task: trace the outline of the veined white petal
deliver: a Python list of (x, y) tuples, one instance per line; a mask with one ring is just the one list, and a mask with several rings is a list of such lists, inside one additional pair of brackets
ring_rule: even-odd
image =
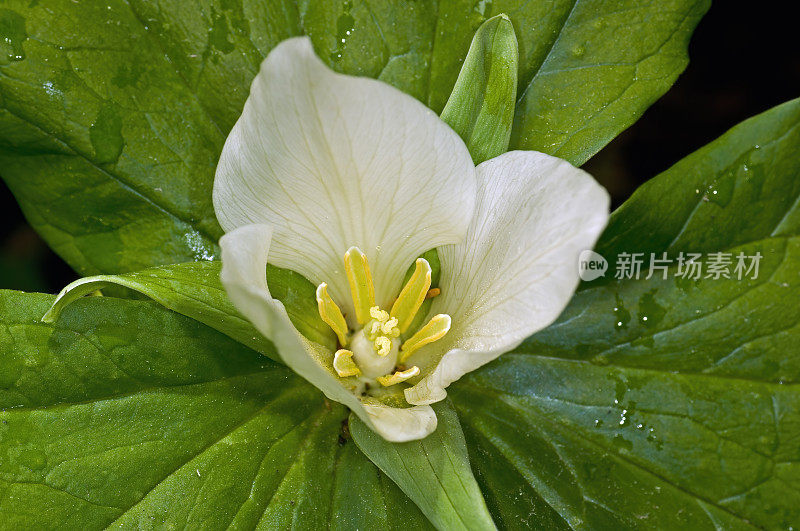
[(351, 318), (353, 311), (343, 267), (343, 254), (352, 246), (357, 246), (367, 255), (375, 283), (376, 303), (387, 307), (399, 291), (405, 270), (421, 252), (463, 239), (473, 212), (476, 186), (474, 165), (462, 140), (437, 115), (413, 98), (380, 81), (337, 74), (324, 65), (314, 53), (310, 40), (302, 37), (285, 40), (268, 55), (254, 81), (242, 115), (230, 133), (221, 156), (214, 183), (214, 205), (219, 222), (226, 231), (251, 223), (266, 223), (274, 228), (269, 263), (299, 272), (314, 283), (327, 282), (334, 299)]
[(565, 161), (542, 153), (517, 151), (505, 154), (478, 165), (478, 199), (475, 215), (465, 240), (461, 243), (439, 248), (442, 272), (441, 295), (434, 300), (431, 313), (448, 313), (452, 318), (452, 327), (448, 335), (440, 341), (422, 349), (407, 360), (407, 365), (419, 365), (426, 377), (405, 392), (409, 403), (428, 404), (445, 398), (445, 387), (462, 376), (514, 348), (524, 339), (553, 322), (564, 309), (579, 283), (578, 258), (581, 251), (592, 248), (608, 220), (609, 198), (605, 190), (588, 174)]
[(220, 241), (223, 265), (221, 275), (222, 283), (235, 307), (263, 334), (272, 341), (284, 362), (297, 373), (321, 390), (330, 399), (346, 405), (378, 433), (388, 440), (398, 442), (423, 438), (436, 429), (436, 417), (430, 405), (416, 406), (403, 409), (371, 404), (365, 405), (343, 386), (344, 379), (340, 379), (335, 375), (332, 364), (333, 353), (302, 336), (293, 326), (282, 303), (270, 296), (266, 280), (266, 268), (272, 230), (269, 225), (255, 224), (240, 227), (226, 234)]

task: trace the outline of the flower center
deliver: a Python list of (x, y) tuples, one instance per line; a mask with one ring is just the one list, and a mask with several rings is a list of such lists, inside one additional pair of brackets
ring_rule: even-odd
[(384, 388), (399, 384), (419, 375), (420, 371), (417, 366), (405, 367), (406, 360), (420, 348), (443, 337), (450, 330), (451, 318), (445, 314), (436, 315), (409, 337), (403, 340), (404, 335), (408, 332), (426, 297), (438, 295), (439, 289), (431, 290), (431, 267), (424, 258), (417, 259), (414, 272), (388, 311), (381, 308), (374, 302), (374, 288), (367, 258), (358, 248), (352, 247), (344, 255), (345, 268), (355, 310), (356, 330), (351, 330), (339, 307), (328, 294), (326, 282), (317, 287), (316, 296), (320, 316), (335, 332), (341, 347), (334, 355), (332, 365), (339, 377), (359, 377), (363, 383), (380, 383)]

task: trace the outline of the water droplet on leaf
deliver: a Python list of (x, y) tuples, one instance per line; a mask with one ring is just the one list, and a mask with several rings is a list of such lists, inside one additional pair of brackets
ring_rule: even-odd
[(7, 60), (17, 62), (25, 59), (25, 53), (23, 44), (28, 38), (25, 23), (25, 19), (17, 13), (8, 9), (0, 9), (0, 47), (6, 54)]

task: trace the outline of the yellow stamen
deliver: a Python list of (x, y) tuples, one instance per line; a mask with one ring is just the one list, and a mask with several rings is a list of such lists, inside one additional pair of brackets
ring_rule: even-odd
[(360, 370), (353, 360), (353, 354), (350, 350), (339, 349), (334, 355), (333, 366), (339, 377), (345, 378), (343, 377), (357, 376), (361, 374)]
[(356, 318), (361, 325), (370, 320), (370, 310), (374, 305), (374, 288), (367, 258), (357, 247), (351, 247), (344, 255), (345, 268), (355, 309)]
[(390, 335), (397, 332), (397, 336), (394, 337), (399, 336), (399, 330), (397, 330), (398, 322), (397, 318), (391, 317), (393, 318), (387, 320), (386, 322), (381, 325), (381, 330), (384, 335)]
[(401, 333), (406, 331), (411, 324), (415, 316), (426, 297), (431, 284), (431, 268), (426, 259), (418, 258), (415, 265), (415, 270), (411, 277), (402, 290), (393, 305), (390, 314), (398, 319), (398, 327)]
[(414, 366), (404, 371), (397, 371), (390, 376), (388, 375), (376, 378), (382, 386), (388, 387), (402, 382), (419, 375), (420, 369), (416, 366)]
[(371, 318), (383, 323), (389, 320), (389, 314), (385, 310), (381, 310), (379, 306), (372, 306), (369, 310), (369, 315)]
[(392, 345), (391, 341), (388, 337), (384, 336), (378, 336), (374, 341), (374, 347), (376, 351), (379, 356), (384, 357), (390, 353)]
[(401, 346), (399, 362), (403, 362), (417, 350), (422, 347), (444, 337), (450, 329), (451, 323), (451, 319), (449, 315), (443, 314), (439, 314), (430, 319), (430, 321), (419, 330)]
[(426, 299), (431, 299), (436, 297), (440, 295), (441, 293), (441, 289), (439, 288), (432, 288), (427, 292), (426, 297)]
[(330, 296), (327, 290), (327, 284), (323, 282), (318, 287), (316, 291), (316, 297), (318, 304), (318, 310), (322, 320), (330, 326), (336, 334), (342, 346), (346, 346), (348, 327), (344, 317), (340, 309)]

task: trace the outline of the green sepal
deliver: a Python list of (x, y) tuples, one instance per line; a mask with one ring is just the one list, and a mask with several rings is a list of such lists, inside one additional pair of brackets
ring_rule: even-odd
[[(109, 286), (121, 286), (143, 294), (170, 309), (194, 319), (215, 329), (276, 361), (280, 360), (271, 342), (253, 327), (231, 304), (219, 279), (221, 262), (191, 262), (148, 269), (133, 273), (118, 275), (101, 275), (77, 280), (63, 289), (48, 312), (41, 318), (45, 322), (54, 322), (64, 307), (76, 299)], [(268, 266), (267, 277), (271, 295), (283, 303), (294, 326), (307, 338), (330, 348), (335, 348), (336, 340), (332, 330), (322, 321), (317, 311), (313, 285), (300, 275), (291, 271)]]
[(510, 139), (515, 107), (518, 65), (518, 44), (512, 23), (504, 13), (489, 19), (480, 26), (475, 34), (453, 90), (441, 114), (441, 118), (459, 134), (466, 144), (476, 165), (507, 151)]
[(374, 432), (354, 415), (350, 415), (349, 430), (358, 448), (410, 498), (437, 529), (455, 530), (459, 529), (492, 530), (496, 529), (481, 492), (471, 469), (463, 432), (456, 412), (448, 399), (432, 406), (436, 412), (438, 423), (436, 431), (423, 439), (402, 443), (390, 443)]

